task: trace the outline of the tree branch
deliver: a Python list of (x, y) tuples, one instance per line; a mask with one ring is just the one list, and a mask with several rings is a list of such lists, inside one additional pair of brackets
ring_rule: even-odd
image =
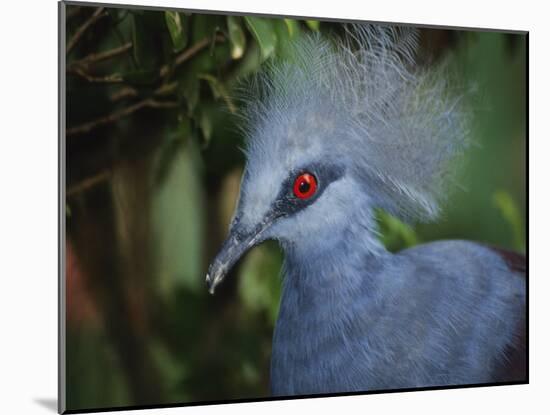
[(81, 59), (70, 64), (71, 69), (72, 68), (80, 67), (84, 68), (89, 66), (90, 64), (99, 62), (123, 54), (132, 48), (133, 44), (131, 42), (127, 42), (122, 46), (98, 53), (93, 53)]
[(109, 179), (112, 173), (108, 170), (104, 170), (99, 173), (91, 177), (87, 178), (73, 186), (72, 186), (67, 190), (66, 197), (69, 197), (87, 190), (92, 187), (100, 183)]
[(98, 7), (92, 15), (77, 31), (67, 44), (66, 54), (69, 54), (70, 52), (85, 32), (85, 31), (99, 19), (102, 17), (108, 15), (105, 13), (103, 13), (105, 9), (104, 7)]
[[(221, 35), (217, 35), (212, 38), (205, 38), (186, 50), (176, 57), (174, 63), (174, 68), (182, 64), (194, 56), (212, 43), (222, 42), (226, 39)], [(171, 65), (163, 65), (160, 70), (160, 76), (163, 77), (167, 75), (171, 69)]]
[(152, 98), (148, 98), (143, 100), (105, 116), (89, 122), (73, 127), (67, 129), (66, 135), (68, 136), (86, 133), (98, 127), (113, 123), (121, 119), (130, 115), (143, 108), (149, 107), (150, 108), (176, 108), (179, 104), (173, 101), (158, 101)]
[[(110, 100), (114, 102), (118, 101), (125, 98), (133, 98), (138, 96), (139, 94), (138, 90), (132, 87), (124, 87), (110, 95)], [(178, 83), (173, 81), (172, 83), (164, 84), (155, 90), (153, 95), (158, 96), (164, 96), (168, 95), (172, 93), (177, 89)]]
[(112, 74), (104, 76), (96, 76), (90, 75), (81, 68), (77, 67), (71, 68), (67, 68), (67, 73), (78, 75), (89, 82), (94, 83), (121, 83), (124, 81), (123, 77), (119, 74)]
[(114, 102), (118, 101), (125, 98), (133, 98), (139, 95), (138, 91), (135, 88), (131, 87), (123, 87), (110, 95), (110, 100)]
[[(127, 51), (133, 46), (130, 41), (120, 47), (107, 51), (89, 55), (82, 59), (71, 64), (67, 69), (67, 73), (75, 74), (92, 83), (120, 83), (124, 82), (123, 76), (119, 74), (114, 74), (103, 76), (94, 76), (87, 73), (84, 68), (92, 63), (111, 58)], [(188, 60), (210, 44), (212, 42), (220, 42), (226, 39), (222, 36), (218, 35), (213, 38), (206, 38), (200, 41), (176, 57), (174, 63), (174, 67), (180, 65)], [(135, 96), (136, 94), (125, 88), (120, 94), (116, 93), (113, 96), (115, 101), (126, 96)], [(167, 75), (172, 68), (168, 65), (163, 65), (160, 70), (160, 76), (163, 77)]]
[(179, 106), (179, 103), (175, 101), (158, 101), (153, 99), (149, 99), (148, 102), (146, 106), (150, 107), (151, 108), (175, 108)]
[(168, 95), (172, 93), (177, 89), (178, 83), (179, 82), (171, 82), (173, 83), (164, 84), (162, 85), (154, 91), (154, 95), (159, 96), (163, 96)]
[[(68, 128), (66, 132), (67, 136), (87, 133), (97, 127), (113, 123), (145, 107), (154, 108), (176, 108), (179, 104), (173, 101), (158, 101), (150, 97), (110, 114), (74, 127)], [(192, 57), (212, 43), (220, 42), (225, 40), (224, 36), (217, 35), (212, 38), (206, 38), (200, 41), (176, 57), (174, 62), (174, 66), (180, 65)], [(67, 71), (77, 74), (90, 82), (113, 83), (119, 83), (123, 82), (123, 77), (118, 74), (114, 74), (102, 77), (95, 77), (88, 74), (80, 68), (71, 68)], [(156, 89), (153, 95), (160, 96), (169, 94), (177, 88), (177, 81), (171, 83), (162, 85)], [(131, 88), (124, 88), (110, 98), (116, 100), (122, 97), (135, 96), (137, 91)], [(172, 68), (168, 65), (163, 65), (160, 70), (161, 77), (166, 76)]]

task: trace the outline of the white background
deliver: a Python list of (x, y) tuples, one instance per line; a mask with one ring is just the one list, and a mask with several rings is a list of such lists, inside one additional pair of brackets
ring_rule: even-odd
[[(57, 390), (57, 43), (57, 5), (55, 0), (2, 1), (0, 49), (0, 310), (0, 413), (53, 413)], [(530, 30), (529, 94), (530, 116), (529, 157), (530, 192), (529, 198), (530, 290), (531, 327), (530, 332), (530, 385), (307, 400), (167, 409), (137, 413), (196, 414), (254, 414), (258, 412), (275, 413), (294, 411), (316, 413), (354, 410), (371, 413), (475, 414), (480, 413), (538, 413), (549, 410), (549, 359), (548, 322), (550, 295), (546, 243), (550, 234), (548, 196), (550, 107), (548, 103), (550, 70), (548, 57), (550, 50), (548, 28), (550, 16), (544, 2), (459, 0), (451, 1), (352, 1), (346, 0), (320, 1), (273, 0), (260, 3), (250, 0), (212, 1), (127, 0), (136, 4), (341, 18)]]

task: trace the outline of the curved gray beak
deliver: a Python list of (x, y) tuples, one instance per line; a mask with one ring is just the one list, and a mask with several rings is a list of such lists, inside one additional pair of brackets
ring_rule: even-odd
[(262, 241), (261, 235), (266, 228), (270, 225), (271, 221), (266, 220), (249, 231), (242, 228), (239, 223), (232, 227), (228, 236), (223, 244), (221, 249), (209, 267), (206, 277), (206, 281), (209, 292), (213, 295), (217, 285), (221, 283), (233, 266), (248, 250)]

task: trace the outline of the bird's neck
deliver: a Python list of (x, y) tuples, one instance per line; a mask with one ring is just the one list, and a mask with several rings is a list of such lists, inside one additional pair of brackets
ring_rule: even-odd
[[(345, 376), (349, 376), (349, 355), (356, 354), (349, 348), (360, 343), (356, 336), (362, 335), (375, 324), (376, 317), (382, 314), (379, 309), (383, 303), (380, 299), (388, 295), (387, 285), (381, 282), (384, 272), (392, 257), (375, 239), (371, 222), (348, 221), (356, 225), (323, 238), (311, 238), (323, 242), (316, 245), (285, 246), (285, 264), (282, 296), (274, 335), (271, 371), (272, 391), (276, 394), (327, 392), (325, 381), (333, 374), (339, 387), (347, 387)], [(359, 331), (352, 326), (360, 323), (365, 325)], [(342, 362), (347, 367), (343, 369)]]
[(320, 237), (310, 238), (303, 242), (284, 246), (285, 257), (283, 297), (282, 301), (301, 301), (307, 303), (333, 301), (342, 304), (353, 295), (376, 295), (378, 287), (377, 278), (387, 262), (392, 256), (375, 236), (377, 231), (374, 219), (371, 214), (363, 214), (348, 222), (348, 226), (335, 231), (330, 231)]

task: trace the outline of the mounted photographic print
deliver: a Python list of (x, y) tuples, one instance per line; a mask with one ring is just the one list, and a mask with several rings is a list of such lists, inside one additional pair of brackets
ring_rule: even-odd
[(168, 406), (527, 383), (527, 176), (527, 33), (340, 20), (60, 2), (60, 341), (59, 412), (162, 407)]

